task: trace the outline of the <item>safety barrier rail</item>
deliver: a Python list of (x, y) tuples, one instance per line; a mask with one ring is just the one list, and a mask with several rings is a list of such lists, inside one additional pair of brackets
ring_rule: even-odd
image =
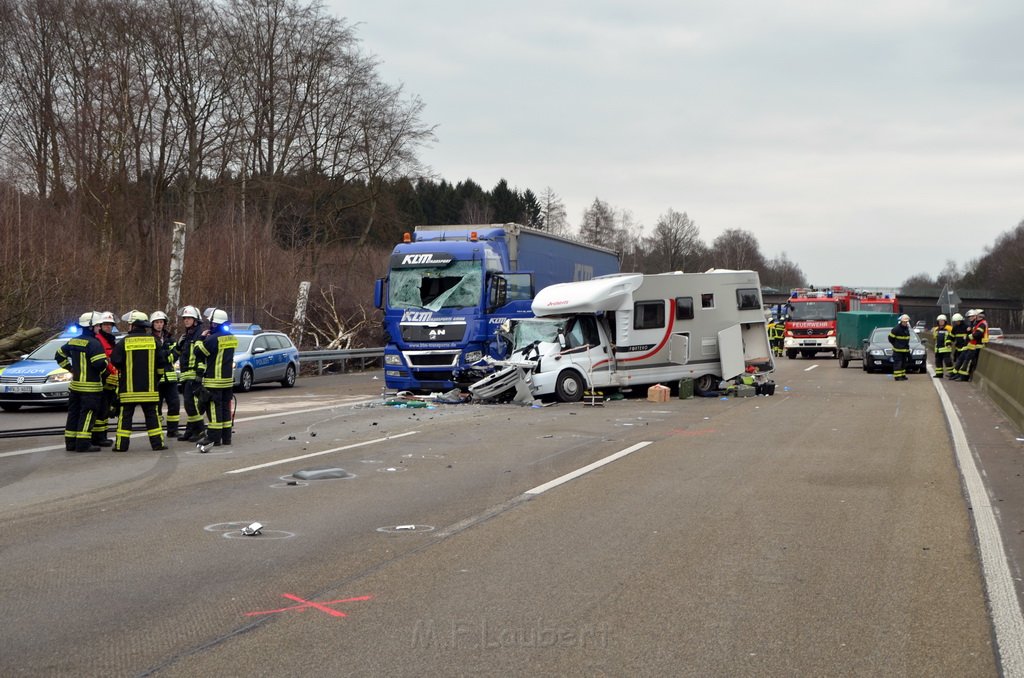
[(1024, 430), (1024, 349), (1011, 345), (1002, 345), (994, 346), (990, 343), (981, 353), (978, 367), (973, 377), (979, 387), (1004, 414), (1016, 424), (1018, 430)]
[(373, 348), (322, 350), (301, 351), (299, 355), (299, 363), (317, 363), (317, 374), (323, 374), (326, 364), (339, 363), (341, 371), (345, 372), (350, 361), (359, 361), (359, 369), (365, 369), (368, 364), (384, 357), (384, 347)]

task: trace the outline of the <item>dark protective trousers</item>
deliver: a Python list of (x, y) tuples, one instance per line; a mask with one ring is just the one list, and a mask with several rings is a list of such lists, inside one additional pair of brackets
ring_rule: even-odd
[(167, 413), (165, 418), (168, 436), (176, 436), (179, 426), (181, 400), (177, 382), (161, 382), (158, 387), (159, 395), (159, 399), (158, 412), (163, 413), (165, 404)]
[(198, 380), (190, 379), (182, 382), (183, 384), (182, 397), (186, 414), (186, 431), (201, 433), (204, 427), (204, 409), (201, 408), (195, 393), (199, 384)]
[(118, 418), (116, 436), (113, 451), (121, 452), (129, 450), (132, 425), (136, 404), (142, 409), (151, 446), (155, 450), (164, 448), (164, 439), (162, 427), (160, 422), (157, 402), (138, 403), (132, 402), (126, 403), (122, 401)]
[(231, 412), (231, 404), (233, 392), (231, 388), (208, 388), (210, 395), (210, 401), (208, 410), (209, 420), (206, 437), (215, 443), (230, 444), (232, 431)]
[(68, 411), (65, 432), (66, 450), (71, 451), (87, 450), (91, 446), (94, 424), (101, 415), (102, 399), (102, 392), (89, 392), (85, 393), (72, 390), (69, 393)]
[(941, 377), (947, 375), (953, 376), (953, 363), (951, 351), (935, 352), (935, 374)]
[(893, 375), (895, 379), (901, 379), (906, 378), (906, 370), (910, 357), (909, 350), (903, 351), (893, 349)]

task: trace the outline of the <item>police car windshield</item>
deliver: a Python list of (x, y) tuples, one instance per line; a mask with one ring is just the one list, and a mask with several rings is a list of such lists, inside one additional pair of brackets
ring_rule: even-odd
[(414, 309), (423, 308), (434, 311), (444, 308), (458, 308), (478, 306), (482, 297), (482, 267), (480, 261), (454, 261), (450, 265), (439, 267), (394, 268), (390, 273), (389, 284), (389, 305), (396, 309)]
[(235, 349), (235, 353), (242, 353), (248, 351), (254, 339), (253, 335), (235, 335), (238, 341), (238, 345)]
[(790, 307), (789, 320), (835, 320), (837, 311), (835, 303), (826, 301), (808, 301), (806, 302), (791, 302)]
[(54, 339), (41, 346), (28, 355), (27, 359), (31, 360), (46, 361), (51, 361), (55, 359), (57, 349), (67, 343), (68, 339)]

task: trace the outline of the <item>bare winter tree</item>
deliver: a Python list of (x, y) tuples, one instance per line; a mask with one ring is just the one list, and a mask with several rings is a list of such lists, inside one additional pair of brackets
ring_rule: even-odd
[(425, 125), (420, 119), (424, 106), (419, 97), (406, 97), (401, 87), (393, 87), (375, 79), (365, 88), (359, 108), (357, 128), (357, 146), (362, 179), (365, 183), (368, 206), (368, 216), (361, 235), (357, 243), (357, 248), (364, 246), (375, 223), (380, 195), (385, 183), (409, 173), (415, 174), (421, 171), (417, 158), (418, 149), (434, 138), (434, 127)]
[(782, 290), (787, 290), (798, 287), (804, 287), (806, 283), (806, 278), (799, 266), (789, 259), (784, 251), (779, 256), (768, 261), (760, 276), (762, 285)]
[(756, 237), (748, 231), (741, 229), (728, 229), (716, 238), (711, 245), (711, 256), (716, 268), (763, 271), (766, 267), (766, 263), (762, 254)]
[(648, 256), (648, 267), (660, 271), (686, 270), (695, 263), (692, 258), (701, 242), (698, 227), (685, 212), (681, 213), (669, 208), (666, 213), (660, 216), (654, 228), (652, 235), (647, 238)]
[(544, 230), (555, 235), (565, 236), (569, 234), (570, 228), (564, 203), (551, 187), (546, 187), (541, 193), (539, 197), (541, 212), (541, 223)]

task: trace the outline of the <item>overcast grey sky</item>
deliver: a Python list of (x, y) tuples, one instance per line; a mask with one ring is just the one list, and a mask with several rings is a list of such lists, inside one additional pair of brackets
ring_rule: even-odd
[(729, 227), (752, 231), (768, 258), (785, 252), (815, 285), (896, 286), (915, 273), (938, 274), (949, 258), (963, 265), (1024, 219), (1024, 55), (1019, 48), (1024, 26), (1024, 3), (923, 0), (781, 0), (758, 2), (676, 0), (471, 2), (467, 0), (379, 0), (375, 3), (330, 1), (329, 11), (354, 23), (365, 50), (380, 58), (383, 78), (423, 98), (425, 123), (438, 125), (436, 143), (421, 155), (438, 177), (454, 182), (470, 178), (489, 190), (502, 177), (519, 190), (552, 188), (563, 199), (573, 228), (595, 197), (630, 212), (648, 233), (667, 208), (689, 213), (707, 244)]

